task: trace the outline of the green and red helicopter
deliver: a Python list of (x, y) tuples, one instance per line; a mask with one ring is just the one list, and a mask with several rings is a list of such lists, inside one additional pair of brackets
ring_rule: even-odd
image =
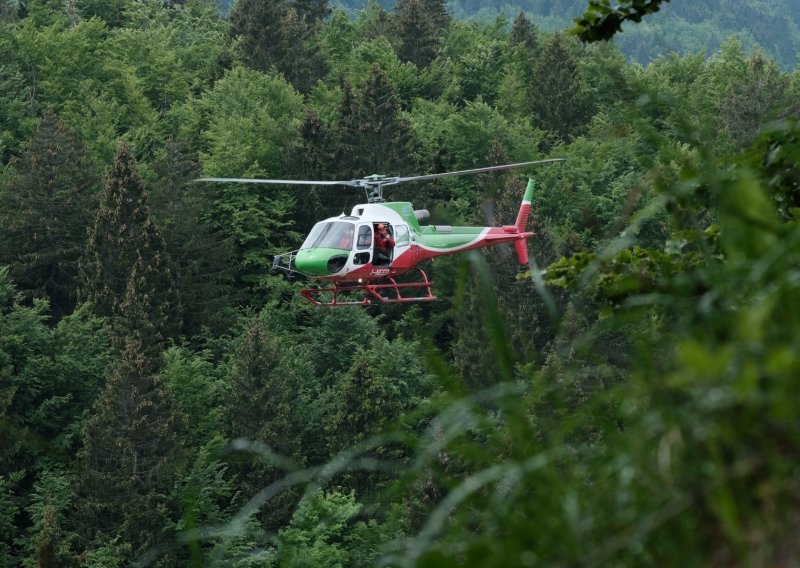
[[(196, 181), (269, 184), (361, 187), (366, 191), (367, 203), (355, 205), (351, 212), (317, 222), (299, 249), (275, 256), (273, 264), (273, 273), (286, 275), (289, 279), (304, 278), (319, 282), (318, 286), (301, 290), (302, 296), (319, 306), (369, 305), (374, 302), (403, 303), (435, 300), (428, 277), (419, 265), (426, 260), (474, 249), (512, 243), (522, 266), (528, 265), (527, 239), (536, 234), (526, 229), (535, 185), (533, 179), (529, 180), (515, 224), (492, 227), (462, 227), (422, 224), (429, 216), (427, 209), (415, 210), (410, 202), (386, 202), (383, 198), (384, 187), (408, 182), (497, 171), (563, 161), (556, 158), (434, 174), (405, 177), (374, 175), (359, 179), (342, 181), (230, 178), (202, 178)], [(386, 228), (395, 242), (387, 257), (376, 253), (375, 234), (381, 224)]]

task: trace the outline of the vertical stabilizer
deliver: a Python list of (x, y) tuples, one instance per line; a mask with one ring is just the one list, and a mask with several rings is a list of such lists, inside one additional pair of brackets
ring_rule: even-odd
[(531, 177), (528, 182), (515, 225), (520, 232), (524, 232), (526, 228), (535, 186), (535, 182)]
[[(515, 225), (517, 229), (520, 233), (524, 233), (526, 229), (532, 201), (535, 185), (534, 179), (530, 178), (526, 188)], [(527, 244), (526, 239), (522, 238), (514, 242), (514, 246), (519, 260), (522, 265), (527, 265), (529, 260)]]

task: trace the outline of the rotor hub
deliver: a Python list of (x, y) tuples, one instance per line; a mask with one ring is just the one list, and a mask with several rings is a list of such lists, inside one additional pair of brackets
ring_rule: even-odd
[(384, 203), (383, 192), (383, 186), (397, 183), (398, 177), (390, 177), (378, 174), (374, 174), (364, 178), (350, 181), (352, 185), (358, 186), (364, 189), (368, 203)]

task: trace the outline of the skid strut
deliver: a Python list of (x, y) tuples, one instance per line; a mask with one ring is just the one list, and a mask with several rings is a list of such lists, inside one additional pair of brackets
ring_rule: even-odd
[(317, 306), (348, 306), (369, 305), (376, 302), (389, 303), (407, 303), (433, 301), (437, 299), (432, 293), (431, 288), (432, 284), (423, 270), (418, 269), (422, 277), (422, 281), (408, 282), (398, 282), (390, 277), (379, 283), (374, 283), (339, 285), (326, 288), (314, 288), (301, 290), (300, 294)]

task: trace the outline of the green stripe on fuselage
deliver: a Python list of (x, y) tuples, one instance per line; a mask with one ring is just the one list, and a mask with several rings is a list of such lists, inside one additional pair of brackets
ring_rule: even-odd
[(324, 276), (332, 274), (327, 266), (331, 257), (338, 255), (347, 255), (350, 251), (336, 248), (310, 248), (299, 250), (295, 258), (295, 266), (298, 271), (309, 276)]
[(440, 250), (445, 250), (464, 246), (479, 238), (486, 229), (482, 227), (450, 227), (446, 230), (440, 230), (433, 226), (424, 226), (419, 235), (420, 244), (429, 248)]

